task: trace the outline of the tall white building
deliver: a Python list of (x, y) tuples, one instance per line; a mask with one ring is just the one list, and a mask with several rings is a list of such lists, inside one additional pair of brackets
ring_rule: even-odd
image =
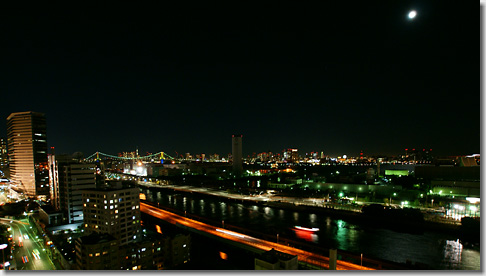
[(233, 169), (233, 173), (237, 176), (241, 176), (242, 172), (243, 172), (242, 161), (242, 135), (232, 135), (232, 149)]
[(45, 114), (31, 111), (10, 114), (7, 118), (7, 141), (9, 157), (11, 182), (14, 189), (25, 194), (28, 198), (35, 198), (46, 199), (50, 192), (48, 177), (47, 143), (46, 132), (46, 121)]
[(118, 244), (122, 246), (134, 242), (140, 242), (142, 234), (141, 232), (139, 188), (119, 188), (108, 188), (84, 190), (82, 194), (84, 221), (84, 230), (86, 234), (96, 233), (106, 233), (110, 234), (118, 240)]

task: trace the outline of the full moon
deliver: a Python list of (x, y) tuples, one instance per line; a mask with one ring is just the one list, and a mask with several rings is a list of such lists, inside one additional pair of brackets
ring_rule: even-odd
[(418, 13), (414, 10), (410, 11), (408, 14), (408, 18), (411, 19), (415, 18), (417, 14)]

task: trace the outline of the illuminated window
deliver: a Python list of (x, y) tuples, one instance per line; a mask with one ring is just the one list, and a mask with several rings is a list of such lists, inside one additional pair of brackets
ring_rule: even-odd
[(92, 255), (90, 252), (89, 257), (93, 257), (93, 253)]
[(100, 256), (100, 253), (96, 253), (95, 256)]
[(110, 204), (113, 204), (113, 200), (110, 200)]
[(227, 254), (223, 252), (219, 252), (220, 258), (224, 260), (227, 260)]

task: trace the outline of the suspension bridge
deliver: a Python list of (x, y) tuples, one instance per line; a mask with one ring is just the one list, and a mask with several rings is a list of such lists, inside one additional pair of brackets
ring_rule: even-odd
[(153, 154), (142, 156), (127, 157), (123, 156), (117, 156), (104, 153), (98, 151), (89, 156), (85, 158), (84, 157), (84, 161), (94, 161), (98, 160), (111, 159), (127, 161), (129, 160), (140, 161), (146, 161), (167, 160), (172, 160), (176, 159), (162, 151)]

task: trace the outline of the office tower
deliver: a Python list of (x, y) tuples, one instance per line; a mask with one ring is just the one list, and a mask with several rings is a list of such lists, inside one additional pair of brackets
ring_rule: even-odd
[(233, 173), (237, 176), (241, 176), (242, 172), (243, 172), (242, 163), (242, 135), (232, 135), (232, 149), (233, 169)]
[(85, 233), (89, 234), (97, 232), (110, 234), (117, 239), (118, 244), (122, 246), (132, 242), (136, 242), (140, 241), (141, 237), (140, 209), (139, 188), (122, 188), (120, 183), (119, 187), (83, 190), (82, 194), (84, 221), (84, 229)]
[(82, 190), (91, 189), (96, 188), (96, 178), (95, 174), (96, 166), (93, 164), (68, 164), (60, 166), (61, 171), (59, 181), (60, 205), (60, 210), (64, 213), (68, 223), (82, 223), (83, 219)]
[(92, 189), (96, 188), (96, 166), (93, 164), (80, 163), (74, 159), (71, 155), (49, 155), (49, 178), (51, 190), (51, 204), (58, 210), (62, 211), (64, 218), (64, 223), (83, 223), (83, 208), (82, 195), (81, 191), (87, 189)]
[(49, 176), (50, 192), (50, 198), (51, 204), (56, 210), (60, 210), (60, 206), (59, 185), (58, 167), (58, 163), (56, 160), (56, 156), (53, 154), (49, 155), (48, 156)]
[(24, 193), (27, 197), (31, 198), (46, 199), (50, 191), (48, 179), (48, 161), (47, 157), (46, 124), (45, 114), (36, 112), (29, 111), (10, 114), (7, 119), (7, 142), (9, 158), (11, 183), (19, 191)]
[(8, 166), (8, 161), (7, 146), (6, 139), (2, 138), (0, 138), (0, 168), (2, 168)]

